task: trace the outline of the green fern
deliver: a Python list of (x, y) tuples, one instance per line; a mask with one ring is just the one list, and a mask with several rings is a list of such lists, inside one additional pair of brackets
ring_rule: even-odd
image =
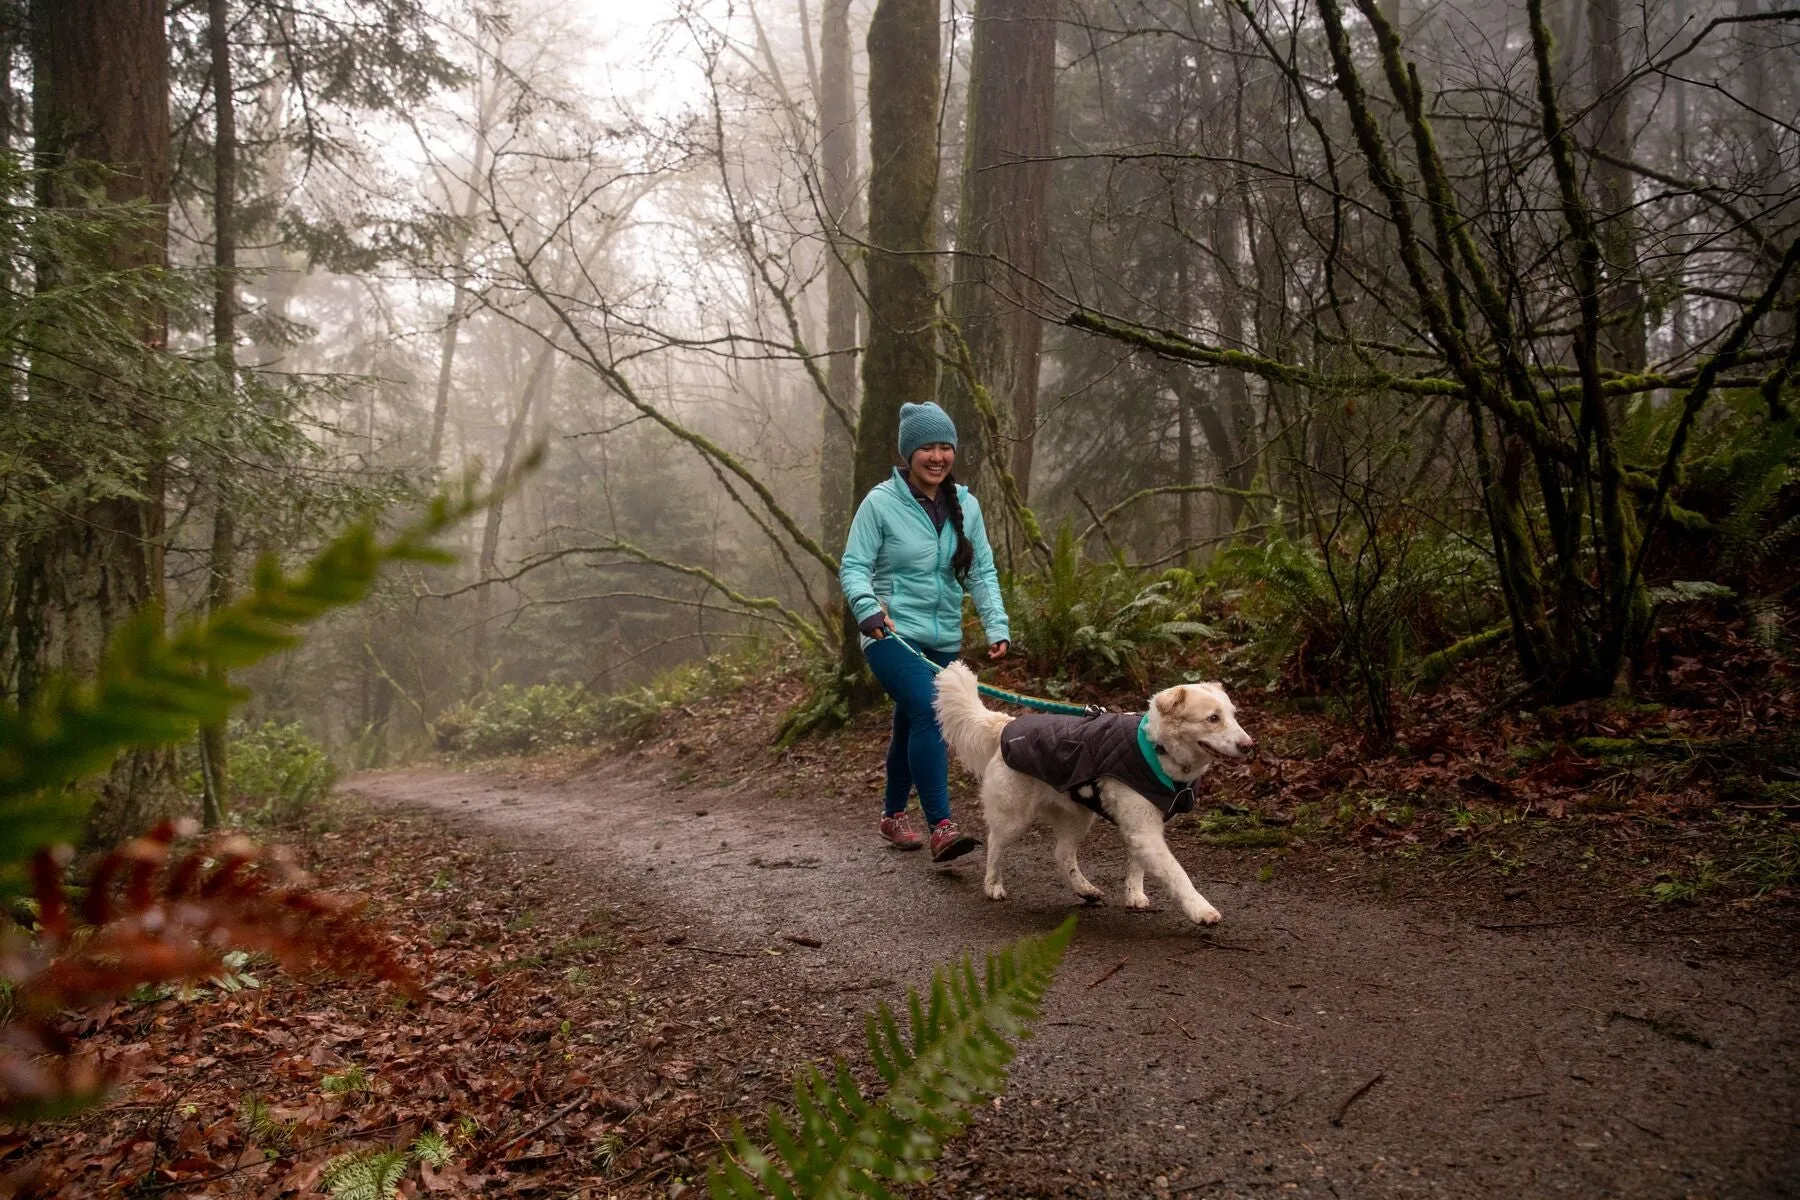
[(321, 1091), (328, 1095), (352, 1095), (372, 1092), (374, 1085), (374, 1078), (360, 1065), (351, 1064), (340, 1073), (326, 1073), (321, 1080)]
[(1072, 916), (1050, 935), (1027, 938), (987, 957), (985, 980), (978, 979), (971, 958), (935, 972), (927, 1004), (916, 991), (909, 992), (910, 1041), (885, 1003), (867, 1020), (871, 1053), (888, 1091), (876, 1102), (866, 1099), (840, 1059), (831, 1080), (810, 1067), (795, 1080), (795, 1124), (770, 1111), (771, 1152), (755, 1147), (739, 1129), (733, 1157), (711, 1170), (708, 1186), (715, 1200), (766, 1196), (811, 1198), (888, 1197), (887, 1184), (926, 1180), (944, 1141), (964, 1128), (976, 1102), (1003, 1087), (1015, 1039), (1025, 1037), (1076, 927)]
[(160, 613), (143, 612), (115, 635), (94, 681), (59, 680), (29, 712), (0, 704), (0, 882), (17, 882), (20, 864), (43, 845), (72, 840), (79, 836), (91, 798), (68, 786), (107, 767), (122, 748), (182, 742), (201, 724), (221, 721), (246, 694), (208, 677), (209, 668), (238, 669), (297, 644), (299, 628), (332, 610), (357, 603), (369, 592), (381, 567), (392, 562), (448, 563), (455, 557), (431, 544), (436, 536), (492, 499), (476, 490), (472, 473), (459, 487), (436, 498), (423, 518), (383, 542), (372, 520), (358, 524), (329, 544), (300, 574), (285, 575), (272, 555), (259, 562), (252, 591), (227, 609), (164, 634)]
[(387, 1149), (340, 1155), (330, 1160), (321, 1172), (320, 1183), (335, 1200), (395, 1200), (401, 1182), (412, 1163), (412, 1156), (407, 1150)]
[(427, 1130), (419, 1135), (412, 1144), (411, 1153), (416, 1160), (435, 1169), (441, 1170), (449, 1165), (453, 1158), (453, 1150), (448, 1140), (441, 1134), (435, 1131)]
[(276, 1119), (273, 1115), (267, 1101), (257, 1095), (245, 1097), (240, 1107), (239, 1120), (246, 1132), (249, 1142), (266, 1147), (281, 1147), (287, 1145), (292, 1133), (292, 1127)]

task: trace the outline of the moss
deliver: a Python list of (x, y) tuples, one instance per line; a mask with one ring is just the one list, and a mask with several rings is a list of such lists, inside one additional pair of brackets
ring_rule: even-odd
[(1244, 848), (1276, 848), (1288, 846), (1292, 836), (1290, 829), (1265, 826), (1257, 815), (1220, 812), (1201, 817), (1198, 823), (1200, 830), (1199, 839), (1203, 844)]
[(1550, 757), (1556, 749), (1556, 744), (1548, 742), (1536, 742), (1512, 745), (1507, 748), (1507, 754), (1515, 761), (1526, 764), (1542, 761)]
[(1576, 738), (1572, 744), (1574, 749), (1586, 758), (1633, 759), (1642, 757), (1645, 749), (1644, 745), (1638, 739), (1603, 737)]
[(1800, 781), (1776, 781), (1763, 783), (1760, 792), (1760, 799), (1768, 804), (1800, 806)]
[(1199, 840), (1204, 844), (1242, 848), (1277, 848), (1286, 847), (1291, 839), (1291, 832), (1285, 829), (1254, 827), (1214, 833), (1202, 833)]

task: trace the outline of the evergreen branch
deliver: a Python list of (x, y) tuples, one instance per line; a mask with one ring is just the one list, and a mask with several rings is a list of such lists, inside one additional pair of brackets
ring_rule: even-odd
[[(433, 545), (436, 536), (505, 493), (507, 480), (485, 494), (476, 490), (472, 473), (457, 486), (435, 497), (424, 516), (383, 542), (372, 519), (359, 522), (326, 546), (299, 574), (284, 574), (275, 555), (265, 556), (256, 569), (254, 586), (245, 597), (205, 618), (188, 621), (172, 633), (163, 631), (161, 612), (147, 609), (118, 630), (93, 681), (57, 680), (28, 712), (0, 704), (0, 872), (8, 872), (40, 846), (77, 838), (92, 800), (68, 786), (105, 768), (126, 747), (181, 742), (200, 724), (222, 721), (246, 693), (208, 675), (211, 669), (239, 669), (295, 645), (299, 628), (367, 596), (382, 566), (392, 562), (451, 563), (453, 556)], [(534, 451), (513, 478), (537, 464)]]
[(908, 994), (909, 1037), (885, 1003), (867, 1018), (870, 1052), (888, 1090), (878, 1102), (867, 1099), (840, 1059), (830, 1079), (810, 1067), (796, 1079), (793, 1125), (771, 1110), (768, 1151), (755, 1147), (739, 1129), (733, 1156), (711, 1170), (708, 1184), (714, 1200), (743, 1200), (766, 1196), (812, 1200), (890, 1196), (887, 1185), (930, 1179), (931, 1165), (946, 1140), (961, 1131), (979, 1100), (1003, 1087), (1015, 1040), (1025, 1037), (1076, 927), (1072, 916), (1050, 935), (1026, 938), (987, 957), (985, 979), (978, 978), (971, 958), (935, 971), (928, 1002), (915, 989)]

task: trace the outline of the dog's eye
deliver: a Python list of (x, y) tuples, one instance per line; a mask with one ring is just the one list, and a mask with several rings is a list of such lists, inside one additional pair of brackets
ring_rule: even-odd
[(1216, 724), (1220, 722), (1220, 716), (1216, 713), (1209, 715), (1208, 719), (1209, 723)]

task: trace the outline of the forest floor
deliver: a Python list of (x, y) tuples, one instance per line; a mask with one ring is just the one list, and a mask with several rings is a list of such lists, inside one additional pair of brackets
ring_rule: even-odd
[[(1559, 751), (1530, 756), (1523, 771), (1424, 754), (1371, 767), (1308, 720), (1247, 712), (1245, 725), (1290, 755), (1210, 778), (1208, 796), (1251, 812), (1181, 818), (1170, 844), (1226, 920), (1211, 930), (1188, 925), (1170, 905), (1148, 913), (1076, 905), (1036, 834), (1009, 864), (1009, 903), (982, 899), (980, 853), (941, 867), (876, 840), (884, 733), (879, 714), (783, 753), (768, 738), (799, 684), (677, 708), (636, 746), (469, 768), (409, 768), (352, 777), (329, 818), (299, 839), (322, 881), (368, 893), (426, 977), (427, 1002), (409, 1007), (366, 985), (300, 985), (264, 972), (259, 989), (119, 1004), (91, 1021), (90, 1042), (139, 1066), (107, 1109), (0, 1140), (14, 1195), (315, 1195), (332, 1155), (443, 1130), (457, 1147), (452, 1167), (410, 1169), (406, 1194), (672, 1197), (693, 1186), (735, 1120), (759, 1133), (767, 1105), (787, 1103), (794, 1069), (843, 1056), (866, 1075), (862, 1013), (928, 982), (934, 965), (1049, 928), (1080, 908), (1080, 928), (1006, 1090), (950, 1148), (925, 1196), (1391, 1196), (1768, 1197), (1800, 1195), (1800, 910), (1790, 885), (1749, 891), (1757, 861), (1790, 852), (1761, 804), (1688, 822), (1680, 805), (1581, 804), (1627, 766), (1583, 774)], [(1397, 777), (1436, 773), (1469, 805), (1396, 813)], [(1102, 824), (1083, 847), (1086, 872), (1117, 901), (1123, 865), (1116, 837)], [(1649, 888), (1686, 879), (1693, 903), (1652, 904)], [(979, 808), (965, 799), (958, 817), (979, 835)], [(1538, 803), (1489, 809), (1500, 791)]]

